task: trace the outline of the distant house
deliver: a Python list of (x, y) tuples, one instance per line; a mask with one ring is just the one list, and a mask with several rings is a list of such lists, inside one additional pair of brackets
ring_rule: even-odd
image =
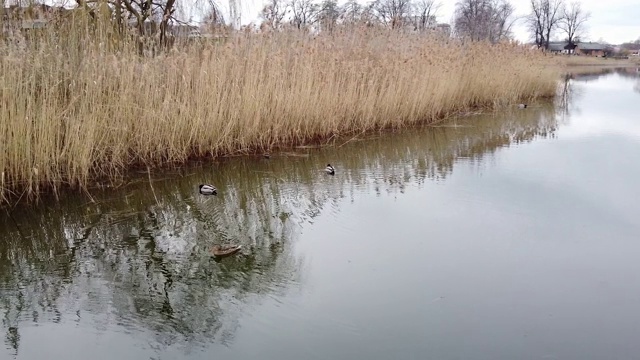
[(174, 36), (183, 38), (200, 37), (201, 35), (200, 30), (199, 32), (199, 27), (192, 25), (180, 24), (176, 24), (178, 25), (173, 25), (169, 26), (169, 32)]
[[(15, 29), (29, 30), (42, 29), (46, 27), (49, 21), (48, 19), (26, 19), (15, 22)], [(3, 23), (3, 30), (8, 30), (10, 27), (10, 23), (6, 22), (8, 23)]]
[(575, 45), (572, 45), (565, 41), (557, 42), (549, 42), (549, 47), (548, 45), (547, 51), (552, 53), (559, 54), (567, 54), (571, 52), (569, 51), (575, 49)]
[(403, 24), (406, 31), (418, 31), (416, 32), (426, 31), (432, 33), (444, 35), (446, 37), (450, 37), (451, 33), (451, 25), (444, 23), (438, 23), (435, 16), (431, 16), (428, 18), (424, 19), (420, 16), (409, 16)]
[(603, 57), (607, 55), (610, 51), (610, 47), (604, 44), (589, 42), (578, 42), (571, 44), (566, 41), (559, 41), (554, 42), (550, 42), (547, 51), (557, 54), (569, 54), (573, 53), (577, 55), (582, 55), (599, 57)]
[(23, 6), (13, 5), (0, 9), (0, 13), (3, 21), (20, 20), (41, 20), (48, 19), (68, 13), (70, 10), (60, 6), (51, 6), (44, 4), (35, 5)]
[(2, 35), (7, 35), (12, 34), (16, 31), (24, 31), (43, 29), (52, 21), (60, 18), (72, 11), (60, 6), (52, 6), (41, 4), (37, 5), (23, 6), (13, 5), (6, 7), (0, 9), (0, 21), (2, 24)]
[(438, 23), (435, 28), (436, 28), (436, 30), (447, 37), (450, 37), (451, 35), (451, 25), (446, 23)]
[(584, 55), (600, 57), (604, 57), (609, 51), (609, 47), (604, 44), (588, 42), (581, 42), (577, 44), (575, 52), (579, 55)]

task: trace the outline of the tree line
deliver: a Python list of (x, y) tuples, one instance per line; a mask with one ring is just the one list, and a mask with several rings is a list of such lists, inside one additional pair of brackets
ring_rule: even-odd
[[(367, 3), (351, 0), (339, 6), (336, 0), (267, 0), (259, 14), (262, 30), (277, 30), (288, 28), (309, 31), (333, 31), (337, 26), (356, 25), (423, 32), (437, 28), (437, 20), (442, 4), (436, 0), (374, 0)], [(540, 48), (548, 49), (551, 38), (559, 34), (572, 46), (584, 36), (590, 13), (584, 10), (579, 2), (565, 3), (565, 0), (530, 0), (530, 14), (516, 17), (514, 5), (508, 0), (457, 0), (451, 24), (452, 36), (473, 41), (488, 41), (493, 43), (513, 39), (512, 28), (517, 21), (525, 21), (532, 41)], [(133, 27), (141, 35), (156, 35), (161, 41), (167, 37), (171, 26), (188, 23), (189, 11), (180, 0), (76, 0), (75, 9), (84, 9), (94, 18), (97, 13), (106, 14), (117, 30), (122, 32), (127, 27)], [(205, 14), (201, 25), (234, 30), (239, 28), (239, 0), (229, 0), (229, 19), (225, 19), (220, 4), (212, 0), (197, 0), (188, 6)], [(444, 23), (443, 28), (447, 29), (449, 25)]]
[(456, 4), (454, 16), (454, 26), (456, 34), (461, 37), (477, 41), (486, 40), (494, 42), (512, 38), (512, 28), (516, 21), (524, 20), (535, 44), (540, 48), (548, 49), (551, 38), (559, 32), (569, 44), (575, 44), (586, 32), (586, 23), (591, 15), (582, 8), (580, 2), (574, 2), (567, 4), (562, 0), (530, 0), (530, 13), (525, 16), (514, 16), (514, 6), (507, 0), (459, 0)]
[[(552, 37), (560, 33), (569, 44), (574, 44), (585, 35), (587, 21), (591, 14), (584, 10), (579, 2), (566, 3), (562, 0), (530, 0), (530, 14), (523, 16), (516, 16), (514, 7), (509, 0), (459, 0), (456, 4), (453, 19), (453, 36), (474, 41), (489, 41), (493, 43), (513, 38), (512, 28), (517, 21), (525, 21), (533, 41), (540, 48), (548, 48)], [(331, 30), (338, 24), (356, 24), (385, 26), (394, 29), (404, 28), (421, 31), (432, 28), (437, 24), (436, 19), (442, 4), (431, 0), (375, 0), (365, 5), (350, 0), (342, 6), (338, 6), (336, 0), (325, 0), (318, 2), (311, 0), (268, 0), (260, 14), (264, 26), (275, 29), (290, 25), (298, 29), (305, 29), (314, 26), (322, 30)]]
[(578, 1), (567, 4), (562, 0), (530, 0), (531, 8), (531, 13), (527, 19), (527, 24), (536, 45), (540, 48), (548, 49), (550, 41), (555, 32), (560, 30), (571, 49), (575, 48), (575, 44), (585, 35), (587, 21), (590, 17), (590, 13), (584, 10)]
[(325, 0), (318, 2), (311, 0), (268, 0), (260, 14), (262, 21), (262, 28), (278, 29), (289, 26), (301, 30), (312, 29), (316, 31), (332, 31), (338, 26), (358, 25), (387, 27), (393, 29), (405, 29), (419, 31), (424, 31), (435, 28), (436, 20), (441, 4), (433, 0), (375, 0), (367, 4), (362, 4), (354, 0), (350, 0), (341, 6), (334, 0)]

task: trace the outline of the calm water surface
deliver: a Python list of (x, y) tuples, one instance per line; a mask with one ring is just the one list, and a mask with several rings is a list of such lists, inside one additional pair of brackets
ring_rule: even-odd
[[(528, 109), (464, 118), (433, 127), (335, 143), (336, 147), (321, 149), (302, 148), (263, 158), (232, 159), (155, 175), (151, 185), (146, 175), (120, 190), (92, 192), (93, 201), (79, 195), (29, 208), (18, 207), (0, 216), (0, 311), (4, 347), (0, 348), (0, 359), (402, 359), (632, 359), (640, 355), (640, 281), (640, 217), (640, 166), (640, 78), (638, 68), (573, 78), (554, 104), (534, 104)], [(243, 255), (216, 261), (206, 253), (214, 243), (243, 243)], [(197, 183), (212, 182), (220, 189), (219, 197), (199, 197)], [(335, 177), (325, 176), (321, 170), (328, 161), (338, 169)]]

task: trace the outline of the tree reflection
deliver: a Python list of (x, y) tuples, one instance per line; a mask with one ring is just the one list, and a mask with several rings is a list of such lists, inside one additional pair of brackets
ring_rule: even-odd
[[(348, 139), (322, 151), (304, 148), (293, 154), (275, 154), (269, 159), (230, 159), (221, 161), (217, 166), (195, 166), (155, 175), (150, 185), (147, 175), (132, 179), (129, 185), (117, 190), (92, 190), (93, 203), (83, 197), (68, 195), (59, 202), (44, 203), (36, 207), (18, 207), (0, 217), (0, 308), (3, 312), (7, 346), (17, 353), (20, 345), (20, 325), (28, 321), (35, 323), (76, 321), (90, 315), (129, 330), (141, 330), (152, 335), (160, 347), (182, 342), (191, 345), (232, 342), (242, 314), (251, 311), (252, 305), (269, 297), (277, 297), (296, 287), (304, 286), (304, 258), (292, 249), (302, 227), (323, 211), (338, 211), (341, 199), (353, 199), (356, 192), (403, 193), (407, 184), (447, 178), (458, 160), (478, 161), (501, 148), (553, 135), (557, 126), (556, 109), (552, 103), (498, 116), (490, 114), (451, 121), (446, 124), (365, 139)], [(214, 261), (207, 252), (214, 243), (233, 243), (244, 244), (243, 255)], [(203, 198), (197, 192), (197, 184), (209, 181), (218, 187), (220, 196)], [(336, 176), (328, 178), (322, 171), (327, 158), (338, 168)]]
[(640, 77), (639, 67), (620, 67), (610, 66), (606, 67), (592, 66), (585, 66), (572, 68), (566, 75), (570, 79), (581, 82), (587, 82), (594, 81), (604, 76), (612, 74), (617, 74), (626, 78), (636, 78)]
[[(86, 205), (72, 201), (61, 204), (53, 211), (44, 208), (34, 212), (18, 211), (5, 218), (2, 226), (5, 231), (0, 241), (0, 307), (6, 312), (4, 327), (14, 329), (6, 335), (18, 334), (19, 324), (26, 314), (33, 314), (33, 322), (58, 322), (88, 313), (96, 315), (111, 313), (123, 327), (142, 327), (156, 335), (159, 344), (169, 345), (173, 342), (199, 343), (213, 341), (231, 341), (242, 308), (231, 304), (267, 294), (276, 295), (297, 282), (301, 260), (293, 257), (282, 229), (289, 228), (285, 220), (265, 234), (265, 242), (281, 242), (283, 246), (249, 249), (246, 255), (217, 263), (208, 256), (207, 250), (219, 236), (246, 243), (235, 228), (226, 227), (223, 221), (215, 222), (216, 227), (211, 229), (213, 220), (203, 215), (211, 204), (199, 202), (179, 188), (171, 188), (168, 181), (165, 187), (155, 188), (164, 194), (158, 204), (145, 200), (144, 191), (123, 193), (121, 198)], [(261, 223), (270, 218), (262, 207), (256, 212), (247, 214), (247, 223)], [(223, 211), (233, 211), (233, 206), (226, 206), (224, 199), (222, 205), (211, 208), (221, 220)]]
[(576, 102), (582, 96), (583, 90), (581, 87), (577, 87), (575, 83), (580, 83), (591, 82), (612, 74), (616, 74), (626, 78), (639, 79), (634, 88), (636, 91), (640, 92), (640, 68), (636, 67), (601, 67), (587, 66), (585, 67), (578, 67), (574, 68), (563, 77), (556, 101), (557, 101), (560, 119), (566, 119), (571, 112), (576, 112), (576, 109), (570, 109), (570, 105)]
[[(569, 107), (576, 102), (583, 94), (583, 89), (576, 86), (576, 81), (581, 81), (575, 79), (580, 79), (581, 75), (571, 74), (571, 73), (564, 76), (556, 99), (557, 107), (557, 111), (560, 116), (560, 119), (564, 122), (572, 112), (578, 111)], [(601, 74), (596, 76), (603, 76)], [(591, 81), (591, 79), (585, 81)]]

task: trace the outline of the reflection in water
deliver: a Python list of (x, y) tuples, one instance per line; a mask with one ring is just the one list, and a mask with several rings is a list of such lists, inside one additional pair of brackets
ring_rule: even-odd
[[(515, 110), (503, 114), (474, 116), (428, 127), (360, 139), (336, 140), (335, 146), (322, 149), (303, 148), (263, 158), (226, 159), (215, 165), (195, 166), (171, 173), (156, 174), (151, 184), (145, 173), (124, 188), (92, 193), (94, 202), (80, 196), (68, 195), (58, 203), (45, 203), (36, 207), (17, 207), (10, 212), (6, 209), (0, 220), (0, 308), (7, 349), (16, 356), (21, 351), (21, 330), (31, 325), (52, 324), (62, 329), (75, 323), (102, 332), (132, 334), (132, 338), (146, 338), (154, 352), (174, 345), (196, 348), (210, 344), (232, 345), (242, 318), (251, 315), (252, 309), (264, 299), (274, 299), (305, 288), (305, 259), (296, 249), (297, 235), (323, 211), (339, 213), (341, 199), (353, 200), (356, 193), (404, 193), (406, 185), (445, 180), (452, 172), (459, 158), (477, 164), (501, 148), (541, 138), (553, 137), (560, 119), (570, 112), (570, 105), (580, 93), (573, 85), (578, 75), (568, 78), (563, 84), (558, 104), (533, 104), (527, 111)], [(216, 243), (241, 243), (244, 248), (242, 255), (215, 261), (208, 255), (208, 249)], [(213, 184), (220, 190), (217, 197), (199, 197), (197, 185), (204, 182)], [(324, 176), (323, 169), (328, 161), (336, 167), (336, 177)]]
[(573, 80), (583, 82), (589, 82), (597, 80), (606, 75), (617, 74), (623, 77), (634, 79), (640, 78), (640, 67), (609, 67), (587, 66), (578, 67), (574, 67), (567, 73), (566, 77)]
[(572, 108), (571, 105), (577, 103), (583, 96), (585, 89), (579, 86), (575, 87), (576, 83), (590, 83), (609, 75), (616, 74), (624, 78), (637, 80), (634, 87), (635, 92), (640, 92), (640, 67), (603, 67), (585, 66), (583, 67), (576, 67), (565, 75), (560, 87), (556, 101), (557, 102), (558, 120), (559, 123), (564, 123), (570, 114), (577, 115), (581, 113), (579, 108)]
[[(227, 342), (232, 340), (237, 315), (241, 310), (240, 302), (251, 301), (251, 295), (277, 296), (288, 283), (297, 283), (302, 260), (293, 257), (287, 243), (281, 242), (287, 237), (290, 226), (288, 221), (275, 221), (271, 218), (286, 212), (274, 202), (275, 194), (263, 195), (261, 202), (247, 205), (246, 200), (252, 194), (246, 193), (234, 199), (232, 191), (217, 203), (204, 201), (189, 194), (189, 181), (178, 183), (166, 181), (154, 184), (159, 203), (141, 184), (86, 205), (82, 199), (70, 199), (52, 208), (42, 207), (37, 211), (19, 210), (3, 219), (3, 235), (0, 241), (0, 306), (5, 312), (3, 323), (7, 331), (7, 342), (18, 352), (20, 323), (27, 321), (55, 323), (78, 320), (89, 314), (104, 316), (115, 321), (125, 329), (132, 330), (140, 327), (156, 335), (158, 344), (169, 345), (174, 342), (196, 343), (214, 341)], [(268, 230), (258, 246), (244, 256), (217, 263), (210, 259), (206, 250), (214, 243), (234, 238), (246, 243), (240, 224), (257, 224)]]
[(559, 90), (557, 94), (557, 101), (558, 105), (557, 110), (559, 116), (563, 121), (569, 116), (570, 112), (570, 107), (571, 103), (575, 102), (581, 95), (581, 91), (574, 86), (574, 76), (571, 74), (566, 74), (562, 82)]

